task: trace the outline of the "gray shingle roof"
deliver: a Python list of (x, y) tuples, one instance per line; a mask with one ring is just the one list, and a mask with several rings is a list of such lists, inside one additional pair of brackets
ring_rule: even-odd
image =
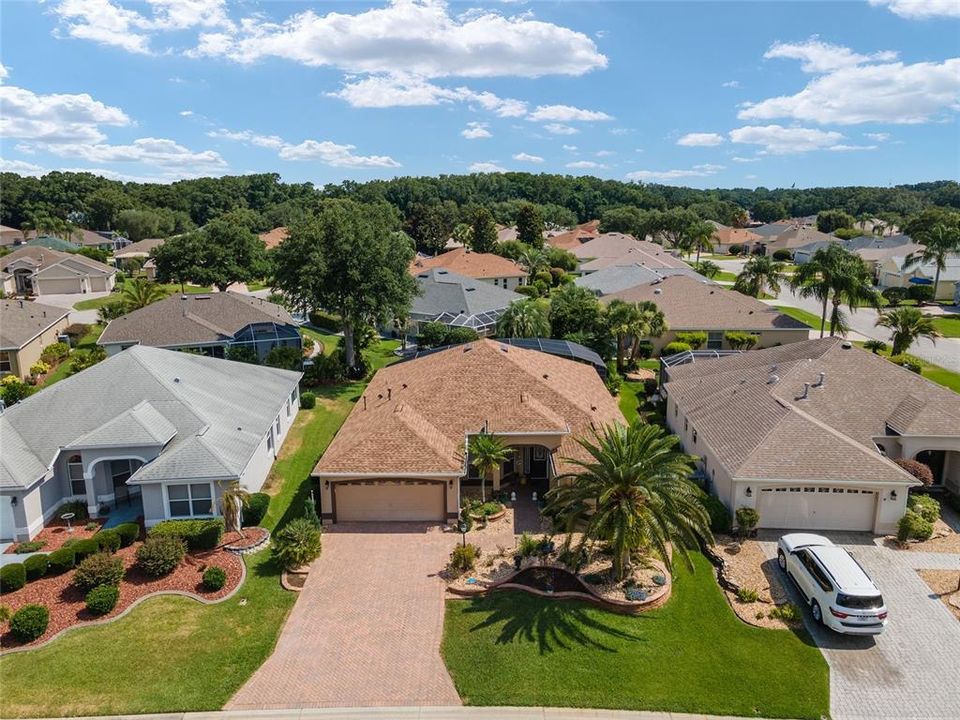
[(412, 300), (411, 315), (432, 319), (444, 314), (470, 316), (505, 309), (511, 302), (523, 299), (518, 293), (494, 286), (490, 283), (468, 277), (440, 268), (433, 268), (417, 274), (416, 279), (421, 293)]
[[(0, 488), (28, 487), (38, 480), (54, 462), (61, 448), (77, 444), (79, 439), (90, 433), (97, 443), (109, 438), (109, 430), (114, 427), (119, 442), (138, 440), (161, 442), (172, 426), (176, 432), (157, 459), (143, 466), (130, 480), (131, 484), (200, 477), (236, 478), (244, 469), (299, 380), (300, 373), (136, 345), (42, 391), (0, 413), (0, 446), (4, 447), (0, 464)], [(117, 428), (117, 419), (125, 414), (137, 424), (148, 423), (150, 428)]]
[(40, 303), (24, 301), (5, 300), (0, 302), (0, 349), (18, 349), (47, 328), (53, 325), (69, 314), (66, 309)]
[(666, 277), (677, 275), (685, 275), (705, 283), (713, 284), (709, 279), (697, 273), (691, 268), (651, 268), (638, 264), (610, 266), (593, 273), (579, 277), (575, 281), (576, 285), (587, 288), (602, 296), (619, 292), (638, 286), (656, 282)]
[(81, 271), (92, 274), (109, 275), (116, 273), (116, 269), (82, 255), (62, 252), (52, 249), (42, 247), (22, 246), (0, 259), (0, 269), (6, 270), (8, 266), (19, 260), (26, 260), (30, 264), (42, 271), (66, 262), (73, 272)]
[(114, 254), (114, 258), (121, 259), (148, 255), (152, 250), (164, 243), (164, 238), (149, 238), (130, 244)]

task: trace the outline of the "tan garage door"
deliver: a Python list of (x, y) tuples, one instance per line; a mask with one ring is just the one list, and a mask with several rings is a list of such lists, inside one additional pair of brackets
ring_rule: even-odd
[(445, 483), (432, 483), (379, 481), (364, 483), (337, 483), (333, 486), (335, 522), (414, 521), (443, 521), (445, 517)]
[(760, 527), (794, 529), (868, 531), (873, 529), (877, 495), (875, 491), (851, 488), (809, 487), (791, 487), (761, 490), (758, 508), (760, 515)]

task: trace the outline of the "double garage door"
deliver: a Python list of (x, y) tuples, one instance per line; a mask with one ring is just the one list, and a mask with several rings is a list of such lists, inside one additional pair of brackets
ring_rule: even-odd
[(335, 522), (373, 522), (396, 521), (419, 522), (443, 522), (446, 514), (445, 492), (446, 482), (410, 481), (357, 481), (333, 483), (333, 509)]
[(770, 528), (828, 530), (873, 531), (874, 523), (877, 500), (877, 491), (852, 488), (802, 487), (768, 488), (761, 490), (758, 507), (761, 527)]

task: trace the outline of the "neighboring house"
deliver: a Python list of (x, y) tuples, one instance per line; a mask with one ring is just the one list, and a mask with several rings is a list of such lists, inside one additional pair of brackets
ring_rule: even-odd
[(670, 251), (653, 242), (637, 240), (631, 236), (619, 233), (605, 233), (571, 251), (580, 260), (579, 273), (586, 275), (612, 266), (640, 264), (654, 269), (667, 268), (690, 268), (686, 263)]
[(745, 331), (758, 336), (757, 348), (803, 341), (809, 338), (809, 327), (756, 299), (714, 284), (709, 284), (684, 275), (669, 276), (656, 283), (641, 285), (602, 297), (605, 304), (615, 299), (631, 302), (653, 301), (663, 313), (670, 329), (661, 338), (649, 338), (657, 353), (668, 343), (674, 341), (678, 332), (702, 331), (707, 333), (706, 349), (731, 349), (724, 335), (732, 331)]
[(518, 239), (517, 228), (514, 226), (506, 226), (498, 224), (496, 225), (497, 237), (497, 242), (514, 241)]
[(121, 268), (125, 260), (137, 259), (142, 261), (141, 270), (151, 282), (156, 279), (156, 266), (150, 255), (153, 250), (163, 244), (166, 239), (160, 238), (150, 238), (133, 243), (127, 246), (120, 251), (114, 254), (114, 262), (117, 267)]
[(258, 236), (263, 243), (266, 249), (270, 250), (276, 247), (289, 236), (288, 227), (280, 226), (269, 231), (262, 233)]
[(44, 389), (0, 413), (0, 443), (3, 447), (3, 461), (0, 465), (0, 539), (32, 539), (67, 500), (82, 500), (93, 517), (126, 503), (141, 507), (146, 526), (168, 519), (216, 516), (222, 491), (235, 481), (248, 492), (259, 491), (298, 411), (300, 373), (243, 363), (234, 363), (149, 347), (135, 347)]
[(0, 271), (0, 292), (2, 292), (2, 297), (7, 297), (16, 294), (16, 284), (14, 276), (10, 273), (4, 271)]
[(546, 243), (552, 247), (564, 250), (571, 251), (580, 246), (598, 237), (600, 220), (593, 220), (586, 223), (581, 224), (567, 231), (551, 235), (546, 238)]
[(789, 221), (775, 221), (777, 222), (768, 223), (747, 228), (753, 233), (761, 236), (764, 238), (772, 238), (798, 226), (794, 223)]
[(60, 334), (69, 324), (67, 309), (23, 300), (2, 300), (0, 304), (0, 375), (13, 374), (24, 379), (30, 376), (30, 367), (39, 360), (44, 347), (58, 342)]
[(513, 261), (491, 253), (477, 253), (463, 247), (450, 250), (433, 257), (419, 256), (412, 262), (409, 270), (411, 274), (416, 276), (426, 270), (440, 268), (468, 277), (483, 281), (511, 291), (526, 281), (527, 273)]
[[(936, 274), (936, 266), (932, 263), (922, 263), (905, 269), (906, 256), (892, 256), (881, 262), (877, 273), (879, 286), (884, 289), (890, 287), (901, 287), (908, 288), (914, 285), (933, 285)], [(939, 283), (936, 300), (941, 301), (951, 301), (954, 297), (956, 288), (960, 285), (960, 255), (952, 255), (947, 258), (945, 267), (940, 273)]]
[(174, 350), (196, 350), (213, 357), (223, 358), (227, 349), (245, 347), (254, 350), (261, 361), (275, 347), (288, 346), (302, 348), (302, 338), (297, 325), (287, 310), (281, 306), (259, 298), (230, 292), (221, 293), (173, 295), (110, 321), (97, 342), (111, 356), (137, 344)]
[(16, 228), (0, 225), (0, 246), (4, 246), (17, 245), (23, 243), (25, 239), (23, 232)]
[(743, 228), (736, 228), (724, 225), (715, 221), (709, 221), (716, 229), (711, 239), (713, 246), (713, 252), (720, 254), (728, 254), (733, 246), (747, 247), (760, 240), (764, 237), (751, 230)]
[(653, 268), (636, 264), (615, 265), (577, 278), (574, 282), (578, 286), (587, 288), (600, 297), (623, 291), (639, 286), (658, 282), (667, 277), (678, 275), (685, 275), (706, 284), (715, 285), (711, 280), (697, 273), (684, 262), (683, 267), (671, 268)]
[(42, 235), (44, 236), (34, 237), (28, 241), (21, 244), (30, 247), (37, 247), (50, 249), (68, 253), (75, 252), (79, 249), (76, 244), (62, 238), (54, 236)]
[(111, 231), (94, 231), (81, 228), (75, 230), (72, 239), (81, 247), (93, 247), (104, 250), (111, 253), (121, 250), (131, 244), (130, 240), (115, 232)]
[(797, 248), (794, 252), (793, 260), (797, 264), (807, 264), (817, 250), (835, 244), (859, 256), (873, 273), (875, 280), (878, 279), (879, 267), (885, 260), (896, 256), (905, 257), (920, 251), (924, 247), (917, 244), (907, 235), (893, 235), (881, 237), (866, 235), (847, 240), (831, 241), (820, 241)]
[(744, 506), (758, 509), (761, 528), (893, 532), (906, 507), (908, 490), (920, 483), (891, 461), (897, 458), (915, 459), (931, 466), (937, 486), (960, 490), (960, 395), (839, 338), (824, 338), (668, 368), (664, 390), (668, 426), (680, 436), (685, 451), (699, 457), (701, 469), (711, 489), (731, 511)]
[(112, 291), (115, 281), (116, 269), (81, 255), (65, 253), (55, 250), (38, 247), (22, 246), (0, 259), (0, 270), (13, 275), (16, 293), (40, 295), (54, 294), (77, 294)]
[(498, 319), (510, 303), (525, 298), (520, 294), (440, 268), (433, 268), (415, 276), (420, 293), (413, 298), (410, 314), (411, 324), (410, 333), (416, 336), (422, 323), (439, 322), (450, 327), (469, 327), (482, 336), (493, 334)]
[[(749, 251), (754, 254), (773, 256), (778, 250), (786, 250), (793, 253), (796, 249), (816, 243), (839, 243), (841, 239), (818, 231), (811, 227), (801, 226), (803, 227), (792, 227), (779, 234), (771, 236), (765, 236), (748, 244)], [(758, 229), (751, 229), (756, 233)]]
[(471, 436), (485, 429), (514, 449), (514, 456), (498, 470), (487, 484), (487, 493), (499, 490), (502, 481), (528, 477), (528, 489), (541, 493), (556, 484), (556, 476), (575, 469), (570, 459), (586, 460), (586, 453), (577, 441), (608, 424), (625, 420), (597, 372), (589, 365), (487, 339), (434, 352), (378, 371), (312, 473), (319, 482), (323, 522), (402, 521), (446, 522), (458, 518), (462, 485), (479, 486), (479, 477), (469, 460), (467, 449)]

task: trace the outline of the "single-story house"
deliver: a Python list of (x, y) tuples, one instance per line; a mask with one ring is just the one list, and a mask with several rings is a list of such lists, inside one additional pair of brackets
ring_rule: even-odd
[(526, 281), (527, 273), (518, 264), (508, 259), (492, 253), (477, 253), (467, 248), (461, 247), (449, 250), (433, 257), (419, 256), (412, 262), (409, 271), (414, 276), (432, 268), (442, 268), (460, 275), (483, 281), (508, 290), (513, 290)]
[(84, 293), (112, 291), (115, 283), (116, 269), (81, 255), (66, 253), (42, 247), (22, 246), (0, 259), (0, 269), (14, 276), (16, 293), (39, 295)]
[[(792, 253), (798, 248), (820, 242), (828, 242), (839, 243), (840, 239), (833, 236), (820, 232), (813, 228), (804, 226), (798, 227), (792, 226), (780, 233), (775, 235), (764, 236), (757, 240), (752, 241), (745, 246), (753, 254), (772, 256), (779, 250), (786, 250)], [(758, 234), (759, 227), (750, 230)]]
[(495, 473), (487, 490), (498, 491), (502, 483), (522, 480), (539, 493), (556, 484), (557, 476), (574, 469), (569, 460), (587, 457), (576, 439), (590, 436), (594, 428), (624, 420), (617, 404), (592, 366), (537, 351), (485, 339), (431, 353), (378, 371), (312, 473), (320, 487), (321, 515), (324, 522), (403, 521), (452, 522), (459, 514), (462, 486), (479, 485), (479, 476), (467, 457), (470, 438), (484, 431), (502, 438), (515, 452)]
[(497, 237), (498, 242), (514, 241), (518, 239), (518, 232), (516, 226), (507, 226), (499, 224), (496, 225)]
[(587, 288), (601, 297), (626, 290), (634, 287), (658, 282), (667, 277), (678, 275), (685, 275), (703, 283), (715, 285), (713, 281), (700, 274), (684, 263), (682, 267), (672, 268), (655, 268), (637, 263), (632, 264), (615, 265), (577, 278), (574, 282), (578, 286)]
[(661, 338), (649, 338), (657, 352), (668, 343), (674, 341), (678, 332), (702, 331), (707, 333), (706, 349), (732, 349), (725, 337), (726, 332), (743, 331), (758, 336), (757, 348), (808, 340), (810, 330), (808, 326), (780, 312), (775, 308), (756, 299), (715, 284), (706, 283), (684, 275), (667, 276), (656, 283), (641, 285), (603, 296), (602, 301), (606, 304), (615, 299), (631, 302), (653, 301), (663, 313), (670, 329)]
[(580, 262), (578, 270), (582, 274), (588, 274), (611, 266), (639, 264), (654, 268), (674, 268), (689, 267), (685, 262), (661, 245), (645, 240), (638, 240), (629, 235), (618, 233), (605, 233), (572, 250)]
[(746, 228), (738, 228), (727, 226), (715, 221), (708, 221), (716, 228), (711, 240), (713, 247), (713, 252), (720, 254), (728, 254), (732, 246), (739, 246), (742, 248), (750, 245), (754, 242), (761, 240), (763, 236)]
[(233, 481), (249, 492), (259, 491), (299, 409), (299, 373), (246, 363), (235, 363), (138, 345), (44, 389), (0, 413), (0, 441), (4, 449), (0, 472), (0, 539), (32, 539), (66, 500), (82, 500), (93, 517), (127, 504), (141, 510), (147, 527), (165, 519), (207, 517), (219, 514), (219, 496)]
[(71, 253), (75, 252), (79, 249), (77, 244), (57, 236), (45, 235), (32, 237), (29, 241), (21, 244), (27, 246), (45, 248), (55, 250), (62, 252)]
[[(877, 274), (878, 285), (882, 288), (895, 287), (903, 287), (908, 288), (914, 285), (933, 285), (936, 274), (936, 266), (931, 263), (922, 263), (905, 269), (906, 256), (898, 255), (887, 258), (880, 263)], [(940, 273), (939, 283), (936, 300), (941, 301), (949, 301), (954, 297), (956, 288), (960, 285), (960, 254), (949, 256), (946, 260), (946, 266)]]
[(0, 246), (7, 246), (20, 244), (24, 242), (25, 238), (23, 232), (16, 228), (0, 225)]
[(578, 225), (570, 230), (548, 236), (546, 239), (547, 244), (554, 248), (570, 251), (598, 237), (600, 220), (593, 220), (588, 222)]
[(419, 292), (413, 299), (410, 314), (412, 335), (417, 336), (421, 323), (439, 322), (450, 327), (469, 327), (482, 336), (493, 334), (497, 321), (511, 302), (522, 300), (525, 296), (439, 267), (424, 271), (416, 276)]
[(63, 308), (22, 300), (1, 300), (0, 305), (0, 376), (12, 374), (22, 378), (29, 378), (31, 366), (38, 361), (44, 348), (58, 341), (62, 332), (69, 324), (69, 311)]
[(0, 291), (3, 297), (8, 297), (16, 294), (16, 284), (14, 276), (12, 274), (5, 271), (0, 271)]
[(289, 233), (288, 228), (284, 226), (280, 226), (269, 231), (261, 233), (258, 236), (267, 250), (277, 247), (282, 241), (286, 239)]
[(861, 236), (847, 240), (831, 241), (819, 241), (795, 249), (793, 259), (796, 264), (804, 264), (810, 261), (817, 250), (835, 244), (859, 256), (871, 271), (877, 281), (880, 267), (885, 260), (896, 256), (905, 257), (921, 250), (923, 246), (916, 244), (909, 236), (900, 234), (880, 237), (867, 235)]
[(74, 231), (72, 239), (80, 247), (93, 247), (104, 250), (110, 253), (121, 250), (132, 243), (129, 239), (113, 231), (95, 231), (79, 228)]
[(164, 238), (148, 238), (130, 244), (115, 253), (114, 254), (114, 261), (119, 265), (123, 260), (132, 259), (139, 259), (144, 260), (149, 257), (152, 251), (163, 244), (165, 240)]
[(908, 491), (920, 483), (893, 462), (894, 458), (915, 459), (930, 466), (937, 486), (960, 491), (960, 395), (839, 338), (822, 338), (666, 368), (664, 389), (668, 427), (680, 436), (685, 451), (699, 457), (700, 468), (710, 488), (731, 511), (750, 506), (759, 512), (759, 528), (865, 531), (881, 534), (893, 532), (906, 507)]
[(796, 223), (784, 220), (780, 220), (774, 222), (751, 226), (748, 229), (753, 233), (761, 236), (765, 238), (770, 238), (775, 237), (792, 228), (799, 227)]
[(173, 295), (110, 321), (97, 342), (111, 356), (133, 346), (140, 345), (177, 350), (191, 349), (213, 357), (223, 358), (227, 349), (244, 347), (254, 350), (261, 361), (275, 347), (302, 347), (302, 338), (297, 324), (284, 307), (259, 298), (227, 291), (220, 293)]

